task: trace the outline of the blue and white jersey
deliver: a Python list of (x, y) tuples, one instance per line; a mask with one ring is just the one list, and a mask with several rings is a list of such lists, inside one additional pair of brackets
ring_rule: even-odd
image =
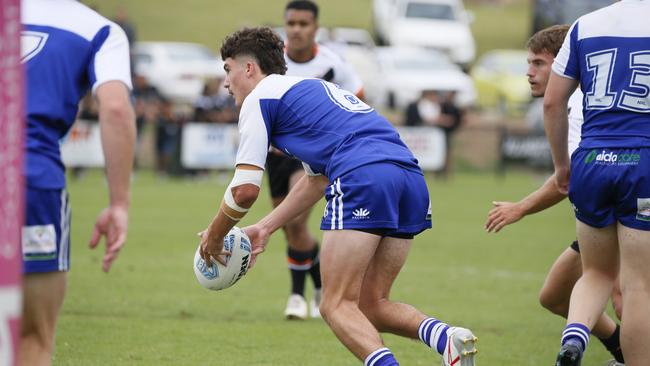
[(556, 74), (579, 81), (584, 94), (583, 103), (584, 121), (580, 146), (586, 148), (609, 147), (650, 147), (650, 23), (648, 19), (650, 12), (650, 1), (638, 0), (623, 0), (612, 5), (581, 17), (573, 24), (553, 65), (553, 70)]
[(308, 165), (313, 173), (326, 175), (331, 181), (360, 166), (378, 162), (391, 162), (413, 171), (421, 172), (416, 159), (400, 138), (398, 133), (385, 118), (376, 113), (374, 109), (360, 100), (351, 92), (323, 80), (274, 74), (265, 77), (245, 99), (241, 108), (239, 120), (240, 143), (235, 164), (250, 164), (264, 169), (269, 144)]
[(115, 80), (121, 81), (131, 89), (131, 84), (128, 41), (122, 29), (118, 26), (77, 1), (71, 0), (22, 0), (22, 19), (23, 29), (21, 37), (22, 48), (21, 61), (25, 65), (27, 84), (27, 98), (26, 176), (28, 187), (48, 189), (59, 189), (65, 187), (64, 167), (60, 157), (59, 142), (75, 121), (79, 101), (91, 87), (93, 92), (104, 82)]

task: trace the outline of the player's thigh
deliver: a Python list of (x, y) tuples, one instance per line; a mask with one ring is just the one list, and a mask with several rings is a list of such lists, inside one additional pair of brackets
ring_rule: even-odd
[(619, 265), (619, 251), (616, 224), (612, 224), (601, 228), (591, 226), (576, 219), (576, 229), (578, 240), (580, 244), (581, 258), (583, 265), (583, 272), (589, 270), (595, 270), (610, 277), (613, 281), (617, 277)]
[(643, 291), (650, 294), (650, 268), (648, 264), (650, 263), (650, 231), (632, 228), (619, 224), (618, 227), (618, 233), (621, 255), (621, 286), (623, 294), (629, 291)]
[(374, 302), (389, 297), (391, 287), (402, 268), (405, 262), (411, 247), (412, 239), (405, 239), (389, 237), (384, 237), (380, 242), (370, 262), (362, 285), (361, 302)]
[(58, 314), (64, 299), (67, 281), (67, 272), (48, 272), (46, 273), (34, 273), (25, 275), (23, 281), (23, 315), (21, 326), (24, 334), (38, 334), (44, 337), (49, 338), (53, 334)]
[(552, 265), (548, 273), (541, 291), (540, 296), (542, 302), (549, 303), (568, 302), (570, 296), (572, 291), (573, 287), (582, 274), (582, 265), (580, 253), (570, 247), (564, 250)]
[(342, 299), (355, 300), (359, 298), (361, 285), (366, 272), (382, 237), (372, 234), (354, 230), (330, 230), (324, 232), (322, 248), (320, 254), (320, 261), (324, 300), (337, 301)]

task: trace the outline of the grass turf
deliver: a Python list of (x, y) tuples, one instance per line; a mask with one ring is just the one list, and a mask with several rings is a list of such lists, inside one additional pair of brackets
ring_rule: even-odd
[[(100, 173), (92, 170), (83, 180), (71, 182), (69, 186), (73, 208), (72, 239), (72, 270), (69, 277), (69, 288), (58, 326), (55, 365), (360, 365), (337, 340), (322, 321), (288, 322), (281, 317), (289, 289), (284, 240), (281, 233), (276, 233), (255, 268), (234, 287), (220, 292), (205, 291), (195, 281), (191, 263), (197, 243), (196, 233), (206, 226), (219, 204), (225, 185), (214, 176), (203, 180), (163, 180), (147, 172), (140, 172), (134, 181), (129, 240), (109, 275), (101, 272), (101, 250), (91, 251), (86, 248), (95, 216), (106, 201), (105, 183)], [(488, 366), (550, 365), (559, 347), (559, 337), (565, 322), (538, 306), (537, 295), (550, 264), (575, 236), (568, 202), (528, 218), (496, 235), (484, 233), (483, 224), (492, 199), (515, 200), (541, 184), (541, 178), (512, 172), (503, 179), (490, 175), (459, 174), (448, 181), (429, 180), (433, 211), (433, 228), (416, 238), (409, 258), (394, 287), (391, 298), (413, 304), (424, 312), (453, 324), (471, 327), (479, 338), (478, 364)], [(383, 338), (403, 365), (434, 365), (439, 363), (437, 356), (418, 342), (387, 335)], [(265, 186), (258, 202), (242, 224), (250, 224), (270, 210), (268, 190)], [(609, 356), (597, 341), (592, 343), (583, 365), (598, 365)], [(316, 232), (323, 207), (322, 202), (312, 213), (310, 225)]]

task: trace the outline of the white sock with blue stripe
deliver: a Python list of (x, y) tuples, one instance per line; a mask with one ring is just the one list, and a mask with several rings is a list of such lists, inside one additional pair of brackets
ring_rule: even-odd
[(442, 355), (445, 349), (447, 340), (447, 331), (450, 327), (448, 325), (434, 318), (427, 318), (421, 322), (418, 331), (419, 338), (429, 347), (435, 349), (438, 353)]
[(388, 348), (383, 347), (375, 351), (368, 355), (364, 361), (364, 366), (400, 366), (394, 357), (394, 356)]
[(568, 342), (577, 343), (582, 347), (582, 351), (584, 352), (589, 342), (590, 331), (588, 327), (582, 324), (578, 323), (573, 323), (567, 325), (564, 330), (562, 336), (561, 344), (563, 345)]

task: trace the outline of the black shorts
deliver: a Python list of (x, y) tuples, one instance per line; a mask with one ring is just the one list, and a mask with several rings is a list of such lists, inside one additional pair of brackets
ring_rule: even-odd
[(291, 175), (297, 171), (304, 170), (301, 161), (290, 157), (269, 152), (267, 156), (266, 165), (270, 186), (271, 198), (278, 198), (285, 197), (289, 191), (289, 180)]
[(575, 242), (574, 240), (570, 246), (570, 248), (577, 252), (578, 253), (580, 253), (580, 250), (579, 245), (577, 239)]

